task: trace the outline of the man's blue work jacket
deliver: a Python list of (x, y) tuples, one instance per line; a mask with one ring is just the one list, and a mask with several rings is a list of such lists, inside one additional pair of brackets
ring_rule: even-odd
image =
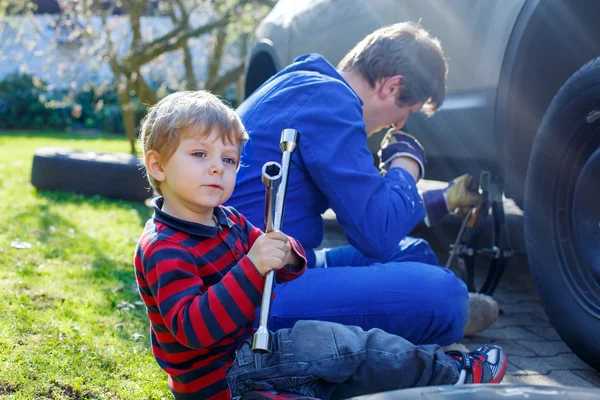
[(362, 114), (362, 100), (329, 62), (318, 54), (308, 54), (300, 57), (261, 86), (237, 109), (250, 136), (242, 155), (242, 166), (238, 174), (236, 188), (227, 204), (237, 208), (253, 225), (264, 228), (265, 188), (261, 180), (262, 165), (269, 161), (281, 162), (280, 136), (283, 129), (292, 128), (300, 132), (300, 144), (293, 154), (287, 191), (282, 231), (300, 241), (306, 250), (309, 267), (314, 265), (314, 249), (318, 248), (324, 236), (324, 224), (321, 214), (330, 208), (335, 212), (350, 244), (366, 256), (383, 260), (395, 250), (400, 242), (426, 214), (413, 178), (403, 169), (392, 167), (383, 178), (375, 167), (373, 157), (367, 146), (367, 136)]

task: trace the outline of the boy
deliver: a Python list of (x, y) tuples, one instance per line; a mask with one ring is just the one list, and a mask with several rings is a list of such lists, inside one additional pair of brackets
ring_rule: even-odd
[(318, 321), (300, 321), (291, 329), (283, 329), (273, 333), (271, 353), (267, 355), (252, 354), (250, 343), (256, 309), (260, 305), (265, 275), (275, 269), (278, 282), (290, 281), (304, 273), (306, 262), (304, 251), (299, 243), (279, 232), (263, 233), (232, 208), (222, 206), (232, 193), (240, 163), (241, 147), (247, 139), (247, 134), (238, 116), (214, 96), (204, 91), (170, 94), (150, 109), (141, 129), (145, 165), (150, 183), (161, 196), (154, 201), (154, 217), (149, 220), (139, 241), (134, 259), (137, 283), (150, 320), (152, 347), (157, 362), (169, 374), (169, 386), (177, 399), (229, 399), (253, 390), (280, 390), (324, 399), (345, 397), (407, 387), (465, 382), (500, 382), (504, 373), (507, 358), (499, 347), (488, 346), (470, 354), (459, 353), (445, 354), (437, 345), (415, 346), (401, 338), (376, 329), (366, 332), (359, 328)]

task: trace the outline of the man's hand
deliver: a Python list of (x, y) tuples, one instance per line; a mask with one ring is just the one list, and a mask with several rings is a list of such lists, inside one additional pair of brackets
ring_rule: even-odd
[(269, 271), (279, 269), (286, 265), (292, 256), (290, 255), (291, 251), (291, 246), (286, 236), (280, 231), (272, 231), (258, 237), (254, 244), (248, 253), (247, 257), (251, 260), (261, 275), (265, 276)]
[(481, 204), (483, 200), (482, 196), (477, 192), (478, 186), (477, 180), (473, 176), (466, 174), (452, 180), (446, 190), (447, 203), (449, 211), (460, 217), (464, 217), (470, 209)]
[[(392, 164), (392, 160), (399, 158), (408, 158), (414, 160), (419, 166), (419, 172), (417, 180), (423, 178), (425, 172), (426, 158), (425, 151), (423, 147), (416, 138), (400, 130), (395, 130), (391, 128), (384, 137), (381, 144), (381, 148), (378, 153), (380, 160), (380, 169), (387, 171)], [(394, 166), (401, 166), (394, 162)]]

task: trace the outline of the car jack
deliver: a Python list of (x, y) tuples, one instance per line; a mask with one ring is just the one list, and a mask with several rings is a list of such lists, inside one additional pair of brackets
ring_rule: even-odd
[[(487, 171), (482, 171), (480, 178), (480, 192), (483, 198), (482, 204), (470, 210), (462, 223), (454, 244), (450, 245), (450, 254), (445, 268), (450, 267), (455, 257), (457, 259), (459, 269), (463, 275), (469, 292), (478, 292), (488, 295), (492, 295), (496, 288), (513, 253), (510, 243), (502, 198), (502, 182), (498, 179), (491, 181), (491, 174)], [(473, 235), (476, 229), (490, 214), (490, 209), (493, 220), (493, 227), (492, 246), (488, 248), (476, 248), (472, 242)], [(491, 257), (488, 274), (480, 290), (475, 287), (475, 259), (476, 255), (486, 255)]]

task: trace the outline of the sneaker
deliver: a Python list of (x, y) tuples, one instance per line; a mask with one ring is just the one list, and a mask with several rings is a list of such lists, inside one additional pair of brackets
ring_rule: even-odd
[(467, 353), (455, 351), (451, 351), (446, 353), (458, 363), (460, 372), (459, 379), (456, 385), (465, 384), (496, 384), (501, 382), (505, 373), (507, 362), (506, 354), (500, 346), (490, 345), (485, 345), (472, 352)]

